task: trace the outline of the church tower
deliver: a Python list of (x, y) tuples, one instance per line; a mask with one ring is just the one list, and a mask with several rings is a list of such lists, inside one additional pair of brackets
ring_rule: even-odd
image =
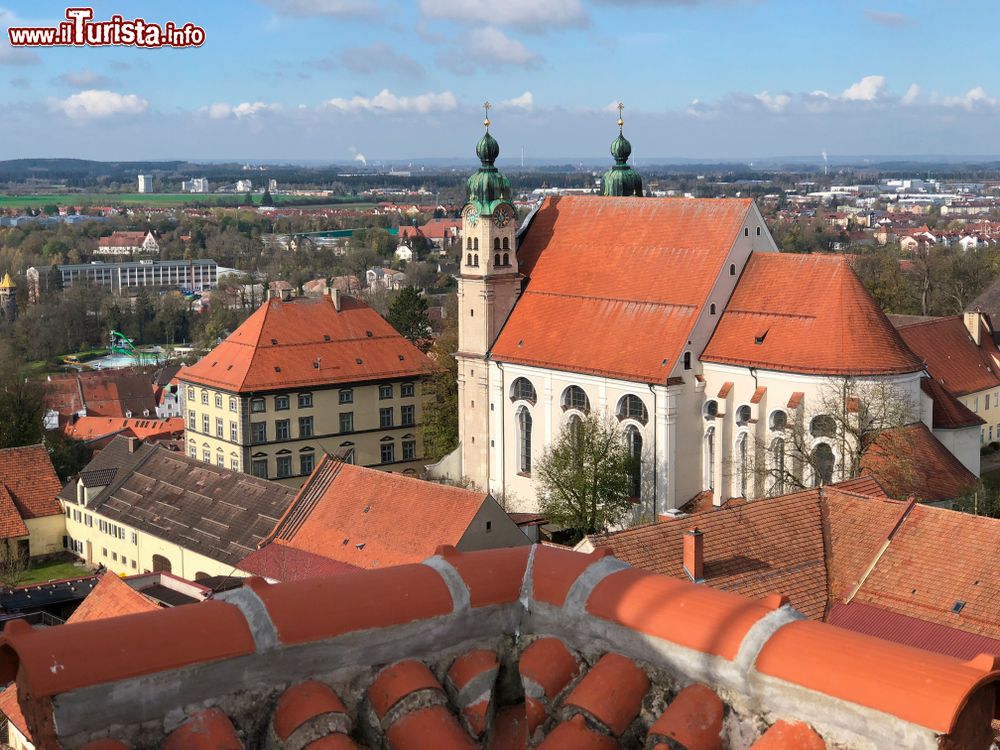
[(489, 131), (489, 102), (484, 105), (487, 116), (484, 122), (486, 131), (476, 148), (482, 166), (467, 179), (467, 199), (462, 210), (462, 251), (458, 292), (459, 338), (456, 356), (458, 367), (459, 423), (463, 474), (483, 490), (488, 489), (489, 473), (490, 421), (488, 352), (520, 294), (521, 286), (515, 247), (516, 212), (511, 200), (510, 181), (493, 165), (499, 154), (499, 145)]
[(642, 178), (627, 162), (632, 150), (630, 142), (625, 138), (622, 131), (623, 125), (622, 112), (624, 105), (618, 102), (619, 116), (618, 123), (619, 129), (619, 135), (613, 142), (611, 146), (611, 153), (615, 160), (615, 165), (603, 174), (601, 186), (601, 194), (605, 196), (628, 196), (643, 197)]
[(9, 324), (14, 322), (17, 316), (16, 297), (16, 286), (9, 273), (5, 273), (4, 277), (0, 283), (0, 319)]

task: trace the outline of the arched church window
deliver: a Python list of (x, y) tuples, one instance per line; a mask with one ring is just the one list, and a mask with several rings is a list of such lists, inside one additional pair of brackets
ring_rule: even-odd
[(472, 254), (470, 253), (468, 254), (467, 255), (467, 265), (471, 266), (472, 264)]
[(704, 481), (704, 487), (709, 490), (714, 490), (715, 464), (715, 427), (711, 427), (705, 432), (704, 445), (704, 470), (705, 474)]
[(633, 394), (628, 394), (619, 400), (617, 411), (617, 416), (619, 420), (632, 419), (644, 424), (648, 423), (648, 413), (645, 406), (640, 398)]
[(776, 431), (781, 431), (787, 428), (787, 413), (782, 410), (776, 410), (771, 414), (770, 421), (770, 429)]
[(716, 312), (716, 306), (713, 302), (710, 306), (710, 314), (715, 316)]
[(473, 242), (471, 237), (467, 239), (467, 249), (471, 250)]
[(703, 410), (703, 414), (706, 420), (711, 420), (716, 418), (718, 414), (718, 401), (714, 400), (710, 400), (705, 403)]
[(479, 249), (479, 245), (478, 238), (474, 238), (473, 241), (473, 250), (477, 250)]
[(642, 448), (643, 444), (642, 437), (638, 429), (633, 425), (629, 425), (625, 431), (625, 437), (626, 443), (631, 460), (630, 473), (630, 497), (635, 498), (641, 498), (642, 460)]
[(499, 253), (496, 253), (494, 257), (494, 266), (498, 268), (501, 264), (501, 257)]
[(780, 495), (784, 493), (785, 481), (785, 441), (781, 438), (776, 438), (771, 444), (770, 452), (771, 456), (772, 483), (771, 492), (772, 495)]
[(811, 420), (810, 427), (810, 432), (813, 437), (835, 437), (836, 433), (836, 423), (833, 417), (828, 415), (818, 415)]
[(736, 268), (735, 264), (731, 264), (730, 267), (730, 275), (735, 277), (736, 273)]
[(504, 237), (502, 241), (502, 248), (505, 250), (509, 250), (509, 238), (505, 237)]
[(479, 266), (479, 258), (478, 253), (477, 253), (473, 255), (473, 265), (477, 267)]
[(498, 237), (494, 238), (494, 249), (499, 251), (500, 247), (500, 239), (501, 238)]
[(509, 258), (509, 254), (504, 252), (503, 257), (503, 266), (506, 266), (505, 267), (510, 265)]
[(747, 424), (751, 418), (751, 409), (749, 405), (741, 405), (736, 412), (736, 421), (738, 425), (742, 426)]
[(531, 472), (531, 443), (532, 417), (527, 407), (521, 406), (517, 412), (518, 444), (518, 468), (521, 473), (528, 474)]
[(518, 377), (513, 382), (511, 386), (510, 398), (513, 401), (523, 400), (535, 405), (537, 399), (536, 392), (531, 382), (523, 377)]
[(815, 446), (812, 453), (813, 473), (813, 486), (826, 485), (832, 483), (833, 479), (835, 464), (835, 458), (832, 447), (823, 441)]
[(571, 385), (564, 390), (562, 396), (562, 406), (563, 410), (573, 409), (587, 413), (590, 409), (589, 399), (581, 387), (575, 385)]
[(683, 364), (684, 370), (691, 370), (692, 357), (691, 352), (685, 352), (683, 356)]
[(737, 439), (736, 453), (739, 487), (739, 496), (747, 498), (749, 472), (748, 449), (748, 433), (742, 432)]

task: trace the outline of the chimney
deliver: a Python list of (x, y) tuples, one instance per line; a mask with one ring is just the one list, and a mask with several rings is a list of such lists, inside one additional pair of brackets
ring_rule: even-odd
[(696, 583), (704, 582), (703, 573), (703, 533), (696, 527), (688, 530), (684, 533), (683, 564), (685, 573)]
[(341, 296), (339, 288), (333, 286), (330, 290), (330, 295), (334, 306), (336, 311), (341, 311)]
[(976, 346), (981, 346), (981, 342), (982, 320), (983, 316), (980, 310), (972, 312), (964, 312), (963, 317), (964, 323), (968, 331)]
[(140, 440), (136, 437), (127, 437), (128, 445), (128, 453), (135, 453), (138, 448), (140, 444)]

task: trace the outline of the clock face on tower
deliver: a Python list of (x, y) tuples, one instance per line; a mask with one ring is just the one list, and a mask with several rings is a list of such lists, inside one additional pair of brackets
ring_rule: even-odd
[(507, 225), (513, 217), (512, 214), (508, 208), (501, 207), (496, 212), (494, 219), (496, 226), (501, 228)]
[(479, 214), (474, 208), (469, 210), (466, 216), (470, 226), (474, 227), (478, 224)]

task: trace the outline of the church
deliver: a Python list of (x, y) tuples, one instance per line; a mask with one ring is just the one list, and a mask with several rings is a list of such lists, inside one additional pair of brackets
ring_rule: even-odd
[(600, 194), (549, 197), (518, 224), (509, 181), (494, 165), (501, 149), (487, 126), (476, 150), (482, 166), (467, 181), (467, 200), (462, 211), (463, 249), (458, 292), (459, 342), (457, 354), (461, 475), (491, 492), (510, 511), (537, 512), (539, 499), (531, 473), (545, 449), (571, 421), (592, 410), (616, 421), (637, 465), (632, 479), (639, 520), (654, 520), (698, 497), (719, 505), (732, 498), (753, 499), (847, 478), (858, 473), (847, 425), (859, 409), (856, 396), (842, 399), (847, 421), (833, 419), (829, 393), (839, 383), (849, 383), (853, 393), (875, 388), (905, 407), (892, 426), (906, 438), (906, 448), (939, 483), (941, 499), (963, 494), (979, 474), (979, 423), (971, 412), (955, 419), (955, 400), (928, 386), (924, 362), (910, 350), (842, 256), (780, 254), (756, 205), (749, 199), (696, 199), (644, 196), (642, 178), (628, 163), (632, 147), (620, 128), (611, 148), (615, 163), (602, 178)]

